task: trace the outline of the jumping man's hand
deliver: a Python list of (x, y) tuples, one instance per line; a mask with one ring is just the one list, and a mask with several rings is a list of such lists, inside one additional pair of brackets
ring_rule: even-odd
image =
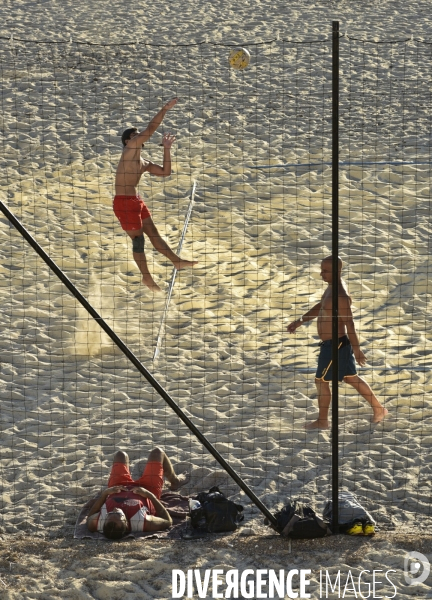
[(163, 137), (162, 143), (161, 145), (165, 147), (163, 148), (167, 148), (170, 149), (172, 145), (176, 139), (176, 136), (170, 133), (165, 133)]
[(163, 108), (166, 110), (170, 110), (172, 108), (177, 104), (178, 100), (177, 96), (165, 104)]

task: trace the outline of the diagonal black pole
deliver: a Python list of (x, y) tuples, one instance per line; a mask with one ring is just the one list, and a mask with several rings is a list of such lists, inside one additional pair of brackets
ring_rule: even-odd
[(22, 236), (44, 261), (106, 333), (129, 360), (166, 402), (170, 407), (224, 469), (272, 524), (277, 527), (277, 521), (267, 508), (226, 461), (181, 409), (163, 387), (157, 381), (113, 330), (109, 326), (56, 264), (41, 247), (9, 209), (0, 200), (0, 209)]
[(335, 534), (339, 532), (338, 498), (339, 476), (338, 445), (339, 441), (338, 436), (339, 431), (338, 412), (339, 365), (338, 348), (339, 343), (338, 326), (338, 303), (339, 281), (338, 256), (339, 252), (338, 240), (339, 234), (339, 21), (333, 21), (332, 58), (332, 433), (331, 437), (332, 449), (332, 529)]

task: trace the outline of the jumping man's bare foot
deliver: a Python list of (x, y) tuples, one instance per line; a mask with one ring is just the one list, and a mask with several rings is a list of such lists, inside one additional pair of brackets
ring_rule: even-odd
[(190, 261), (186, 260), (180, 259), (177, 261), (172, 263), (177, 270), (183, 270), (181, 269), (193, 267), (197, 264), (198, 264), (198, 261)]
[(382, 407), (380, 408), (373, 408), (374, 413), (372, 419), (371, 423), (379, 423), (383, 421), (386, 415), (388, 415), (388, 411), (386, 408)]
[(185, 472), (177, 476), (176, 475), (176, 480), (172, 481), (170, 487), (171, 491), (176, 491), (183, 486), (187, 484), (190, 480), (191, 476), (189, 472)]
[(142, 280), (142, 283), (148, 287), (151, 290), (156, 293), (161, 293), (162, 289), (155, 283), (151, 276), (144, 276)]
[(315, 429), (324, 430), (329, 429), (329, 421), (327, 420), (321, 420), (317, 420), (310, 423), (306, 423), (303, 427), (307, 430), (311, 430)]

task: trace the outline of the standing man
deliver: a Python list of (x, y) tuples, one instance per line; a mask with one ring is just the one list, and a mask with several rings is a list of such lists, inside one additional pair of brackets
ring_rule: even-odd
[(156, 164), (141, 157), (141, 149), (160, 125), (167, 111), (174, 107), (179, 99), (174, 98), (161, 109), (150, 122), (145, 130), (139, 133), (136, 127), (126, 129), (122, 135), (122, 141), (124, 148), (116, 173), (115, 184), (115, 195), (113, 203), (113, 209), (123, 229), (132, 239), (133, 256), (143, 276), (142, 281), (148, 288), (156, 292), (162, 291), (149, 272), (144, 251), (144, 233), (148, 236), (155, 249), (169, 259), (177, 270), (195, 266), (198, 262), (185, 260), (175, 254), (160, 235), (152, 220), (150, 212), (142, 199), (137, 192), (137, 187), (141, 177), (144, 172), (165, 178), (171, 174), (171, 147), (176, 137), (168, 133), (163, 136), (163, 166)]
[[(329, 429), (328, 415), (331, 399), (330, 383), (332, 379), (332, 256), (328, 256), (321, 263), (321, 277), (328, 285), (319, 303), (312, 308), (299, 319), (288, 325), (287, 329), (289, 333), (293, 333), (304, 323), (312, 320), (317, 317), (317, 326), (321, 349), (319, 356), (315, 382), (317, 387), (319, 414), (318, 419), (305, 425), (305, 429)], [(351, 309), (352, 300), (341, 276), (343, 261), (338, 257), (338, 304), (339, 320), (338, 325), (339, 347), (339, 381), (343, 380), (353, 386), (362, 397), (370, 404), (373, 411), (372, 423), (380, 423), (388, 413), (387, 409), (382, 406), (374, 394), (367, 382), (357, 375), (354, 357), (359, 365), (364, 366), (366, 362), (366, 358), (360, 348), (359, 340), (356, 332)]]

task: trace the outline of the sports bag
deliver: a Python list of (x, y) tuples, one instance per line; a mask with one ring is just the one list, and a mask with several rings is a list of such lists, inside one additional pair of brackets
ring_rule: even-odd
[(293, 501), (288, 501), (287, 505), (281, 510), (276, 512), (275, 517), (277, 521), (277, 530), (281, 536), (293, 539), (310, 539), (323, 537), (331, 534), (328, 523), (316, 515), (315, 511), (310, 507), (295, 500)]
[(235, 503), (225, 497), (218, 487), (214, 486), (207, 492), (201, 492), (195, 498), (201, 503), (200, 507), (190, 511), (190, 519), (192, 527), (196, 529), (200, 529), (212, 533), (227, 532), (236, 530), (240, 521), (244, 520), (243, 510), (243, 506)]

